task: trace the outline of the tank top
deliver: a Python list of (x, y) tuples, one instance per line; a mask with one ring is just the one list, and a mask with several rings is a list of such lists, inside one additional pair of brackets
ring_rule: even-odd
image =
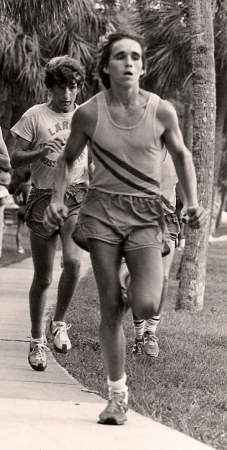
[(114, 122), (110, 114), (106, 101), (105, 92), (102, 92), (96, 95), (97, 107), (97, 122), (93, 137), (92, 148), (93, 160), (95, 168), (93, 177), (90, 185), (90, 189), (96, 189), (108, 193), (121, 194), (146, 197), (155, 194), (160, 194), (161, 172), (161, 166), (163, 159), (163, 150), (160, 137), (156, 137), (156, 114), (159, 98), (156, 94), (151, 93), (148, 100), (143, 116), (136, 126), (124, 127), (119, 125)]

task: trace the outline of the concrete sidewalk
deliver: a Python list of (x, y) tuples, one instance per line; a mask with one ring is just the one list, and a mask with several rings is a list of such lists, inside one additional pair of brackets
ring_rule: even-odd
[[(28, 291), (32, 280), (33, 270), (31, 257), (17, 264), (0, 269), (0, 367), (0, 450), (64, 450), (80, 448), (86, 450), (201, 450), (209, 447), (183, 434), (168, 428), (150, 419), (144, 417), (130, 410), (127, 415), (128, 420), (124, 426), (105, 426), (97, 424), (98, 415), (106, 405), (106, 401), (93, 393), (89, 393), (86, 389), (66, 372), (54, 359), (51, 353), (47, 353), (48, 359), (48, 366), (46, 372), (37, 372), (32, 370), (27, 361), (27, 357), (30, 335), (30, 324), (28, 306)], [(48, 297), (48, 308), (56, 302), (56, 288), (60, 273), (60, 252), (58, 252), (55, 263), (54, 278)], [(85, 275), (90, 265), (89, 255), (84, 253), (82, 261), (82, 270), (81, 277)]]

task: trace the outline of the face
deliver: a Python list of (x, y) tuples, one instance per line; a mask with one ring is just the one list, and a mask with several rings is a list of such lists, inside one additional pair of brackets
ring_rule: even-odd
[(60, 112), (66, 113), (73, 110), (74, 108), (74, 104), (78, 91), (77, 85), (78, 84), (74, 83), (64, 87), (57, 85), (53, 86), (52, 90), (51, 88), (51, 92), (52, 98), (50, 104), (52, 110), (58, 113), (62, 113)]
[(110, 75), (110, 82), (114, 82), (119, 83), (122, 85), (130, 86), (138, 82), (142, 74), (144, 73), (142, 59), (142, 51), (141, 47), (139, 43), (135, 41), (130, 39), (124, 38), (114, 43), (112, 47), (107, 67), (105, 68), (105, 72)]

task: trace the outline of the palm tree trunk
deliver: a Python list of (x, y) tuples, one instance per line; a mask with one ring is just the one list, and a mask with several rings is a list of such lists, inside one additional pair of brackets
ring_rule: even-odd
[(189, 0), (189, 6), (192, 54), (192, 70), (193, 74), (192, 91), (193, 123), (193, 158), (195, 166), (197, 178), (199, 203), (203, 205), (207, 212), (208, 218), (206, 225), (203, 229), (194, 231), (186, 227), (186, 244), (182, 259), (181, 276), (177, 296), (176, 309), (190, 309), (201, 310), (203, 307), (205, 283), (209, 227), (209, 221), (211, 209), (214, 163), (214, 148), (215, 126), (216, 106), (215, 83), (213, 27), (212, 19), (211, 2), (206, 0)]
[(216, 88), (216, 97), (217, 105), (216, 122), (215, 145), (214, 173), (213, 196), (212, 212), (211, 225), (211, 233), (213, 233), (220, 223), (219, 217), (221, 213), (222, 190), (219, 181), (220, 169), (223, 150), (223, 133), (225, 120), (227, 112), (227, 68), (223, 67), (222, 71), (217, 73)]

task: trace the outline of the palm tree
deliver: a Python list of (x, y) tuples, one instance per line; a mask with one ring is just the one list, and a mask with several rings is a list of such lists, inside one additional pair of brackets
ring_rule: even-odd
[[(209, 219), (211, 210), (214, 166), (214, 148), (216, 105), (215, 78), (214, 43), (211, 5), (205, 0), (189, 0), (189, 23), (191, 38), (192, 72), (192, 91), (193, 121), (193, 156), (197, 176), (198, 192), (199, 201), (206, 209)], [(186, 245), (182, 260), (181, 271), (181, 275), (177, 297), (176, 309), (202, 309), (204, 296), (209, 228), (209, 221), (208, 219), (206, 225), (203, 230), (192, 231), (186, 227)]]
[(4, 94), (5, 102), (0, 105), (0, 119), (6, 141), (10, 152), (10, 137), (6, 140), (10, 128), (11, 122), (15, 122), (20, 115), (32, 104), (44, 101), (46, 94), (43, 83), (43, 68), (47, 60), (54, 56), (66, 53), (79, 59), (86, 68), (88, 82), (83, 93), (83, 99), (91, 95), (95, 85), (92, 81), (93, 65), (93, 58), (99, 36), (106, 31), (108, 23), (100, 12), (96, 10), (91, 0), (60, 0), (52, 1), (20, 0), (16, 2), (12, 0), (4, 0), (0, 5), (0, 22), (2, 38), (0, 42), (0, 59), (1, 69), (0, 88)]

